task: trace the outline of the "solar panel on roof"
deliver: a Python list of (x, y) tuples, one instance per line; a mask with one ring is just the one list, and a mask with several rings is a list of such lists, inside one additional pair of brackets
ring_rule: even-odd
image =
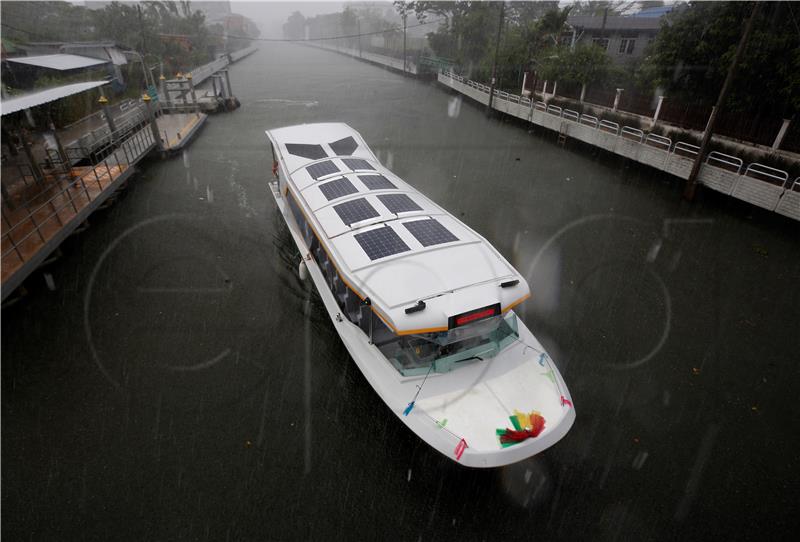
[(359, 192), (347, 178), (340, 178), (318, 185), (320, 190), (329, 202), (330, 201), (351, 194)]
[(406, 228), (424, 247), (451, 242), (460, 240), (435, 219), (425, 219), (416, 221), (402, 223)]
[(311, 144), (299, 144), (287, 143), (286, 146), (288, 152), (293, 155), (311, 159), (318, 159), (327, 157), (328, 155), (322, 147), (321, 145)]
[(344, 138), (329, 144), (333, 151), (338, 155), (350, 155), (357, 149), (358, 145), (354, 139), (350, 136)]
[(331, 160), (326, 161), (311, 165), (306, 168), (309, 174), (316, 180), (326, 175), (334, 173), (339, 172), (339, 169)]
[(353, 200), (336, 205), (335, 204), (334, 209), (341, 219), (347, 225), (379, 216), (379, 213), (363, 198)]
[(353, 158), (345, 158), (341, 160), (353, 171), (360, 170), (374, 170), (375, 168), (370, 165), (366, 160)]
[(410, 249), (406, 244), (392, 228), (387, 226), (354, 235), (354, 237), (371, 260), (374, 260), (395, 254), (409, 251)]
[(396, 213), (412, 211), (421, 211), (422, 209), (419, 205), (414, 202), (411, 198), (404, 194), (388, 194), (377, 196), (380, 200), (387, 208), (392, 213)]
[(390, 189), (396, 189), (396, 186), (383, 175), (376, 174), (374, 175), (359, 175), (358, 178), (369, 190)]

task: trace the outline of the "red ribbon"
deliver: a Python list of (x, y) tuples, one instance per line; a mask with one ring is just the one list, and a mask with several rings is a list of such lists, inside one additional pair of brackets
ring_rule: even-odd
[(465, 440), (465, 439), (462, 438), (459, 442), (455, 449), (455, 455), (457, 460), (460, 460), (462, 455), (464, 451), (468, 446)]
[(561, 402), (562, 406), (567, 405), (568, 405), (571, 407), (573, 406), (571, 402), (562, 395), (561, 398)]

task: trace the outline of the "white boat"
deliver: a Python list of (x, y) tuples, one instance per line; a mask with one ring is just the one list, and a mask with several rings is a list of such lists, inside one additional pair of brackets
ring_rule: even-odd
[(534, 455), (560, 441), (576, 419), (570, 394), (554, 362), (512, 309), (531, 295), (526, 280), (482, 237), (381, 165), (357, 131), (342, 123), (327, 123), (286, 127), (267, 131), (273, 158), (272, 193), (301, 254), (300, 275), (311, 275), (333, 324), (358, 367), (387, 406), (420, 438), (446, 456), (469, 467), (494, 467), (510, 464)]

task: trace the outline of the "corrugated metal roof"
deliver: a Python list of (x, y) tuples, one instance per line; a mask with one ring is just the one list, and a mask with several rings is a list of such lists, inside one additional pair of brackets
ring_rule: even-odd
[(52, 88), (26, 95), (4, 100), (0, 104), (0, 114), (5, 115), (47, 103), (92, 89), (109, 83), (109, 81), (95, 81), (78, 83)]
[(89, 67), (107, 63), (109, 61), (84, 56), (69, 54), (53, 54), (47, 55), (11, 58), (7, 61), (23, 64), (52, 69), (59, 70), (69, 70)]

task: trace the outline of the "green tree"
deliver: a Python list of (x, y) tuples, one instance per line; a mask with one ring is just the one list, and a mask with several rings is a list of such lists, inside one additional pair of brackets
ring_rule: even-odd
[[(685, 9), (673, 11), (665, 19), (660, 32), (650, 47), (637, 75), (641, 84), (652, 88), (661, 87), (673, 98), (711, 104), (715, 102), (743, 31), (743, 24), (752, 9), (752, 4), (743, 2), (695, 2)], [(796, 25), (800, 15), (800, 9), (788, 2), (765, 2), (757, 18), (749, 44), (742, 58), (725, 108), (732, 111), (768, 112), (785, 115), (794, 114), (800, 107), (800, 34)]]
[(574, 48), (564, 47), (559, 47), (546, 51), (538, 60), (537, 68), (541, 77), (553, 81), (561, 81), (580, 84), (582, 88), (580, 100), (582, 102), (588, 85), (593, 84), (603, 85), (615, 72), (611, 60), (602, 48), (589, 44), (583, 44)]

